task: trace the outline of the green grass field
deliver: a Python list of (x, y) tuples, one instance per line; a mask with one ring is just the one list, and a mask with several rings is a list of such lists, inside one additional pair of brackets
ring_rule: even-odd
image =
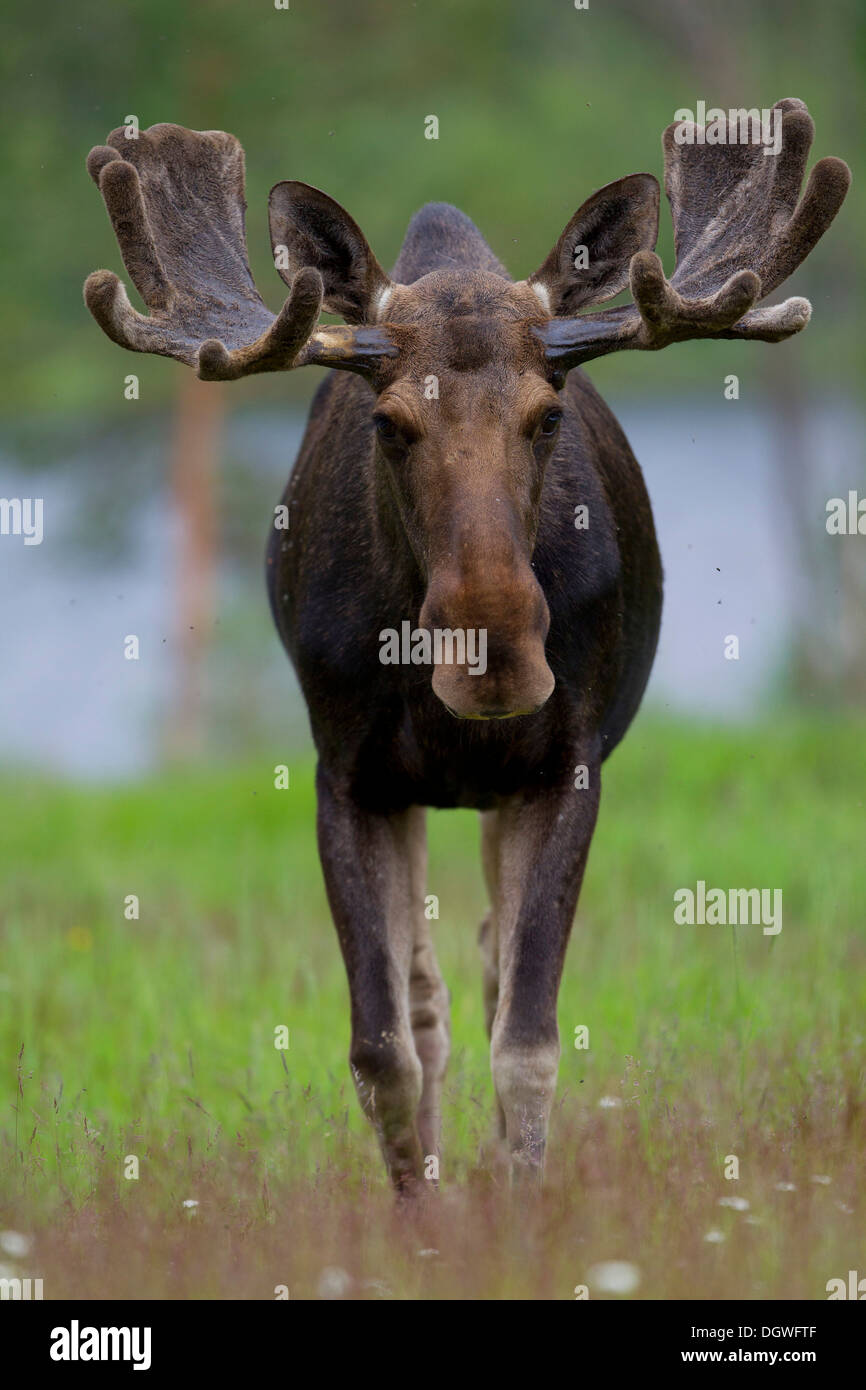
[[(0, 1228), (27, 1236), (29, 1253), (0, 1252), (1, 1273), (44, 1278), (45, 1297), (272, 1298), (280, 1285), (294, 1298), (573, 1298), (576, 1285), (605, 1296), (592, 1267), (621, 1259), (639, 1268), (638, 1298), (824, 1298), (827, 1280), (866, 1267), (866, 1207), (862, 1187), (866, 989), (864, 810), (866, 723), (788, 719), (727, 731), (644, 717), (605, 767), (602, 807), (559, 1000), (563, 1052), (544, 1194), (524, 1208), (512, 1201), (494, 1136), (476, 931), (484, 909), (476, 818), (468, 813), (430, 813), (430, 892), (439, 895), (438, 953), (452, 996), (454, 1049), (447, 1092), (441, 1189), (411, 1212), (396, 1210), (348, 1077), (348, 993), (315, 853), (312, 761), (292, 765), (290, 790), (273, 789), (273, 757), (237, 770), (196, 770), (122, 788), (81, 788), (16, 776), (0, 783), (4, 878), (0, 924), (0, 1044), (4, 1101), (0, 1123)], [(784, 929), (674, 925), (673, 892), (702, 878), (711, 886), (782, 888)], [(589, 1027), (589, 1050), (573, 1048), (576, 1026)], [(140, 898), (138, 921), (123, 915), (128, 894)], [(277, 1026), (289, 1027), (289, 1050), (274, 1048)], [(739, 1180), (725, 1179), (726, 1156), (739, 1159)]]

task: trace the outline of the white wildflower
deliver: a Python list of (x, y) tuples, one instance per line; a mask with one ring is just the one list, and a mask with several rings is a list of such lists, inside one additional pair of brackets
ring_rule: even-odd
[(592, 1266), (587, 1273), (587, 1282), (596, 1290), (603, 1293), (622, 1294), (630, 1294), (637, 1289), (641, 1281), (641, 1275), (637, 1266), (632, 1263), (624, 1261), (607, 1261)]

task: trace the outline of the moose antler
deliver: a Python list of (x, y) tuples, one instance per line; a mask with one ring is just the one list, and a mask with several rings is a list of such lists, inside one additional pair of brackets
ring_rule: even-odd
[(736, 143), (737, 128), (724, 121), (718, 144), (705, 144), (703, 129), (687, 122), (671, 125), (664, 131), (665, 190), (672, 209), (677, 268), (668, 282), (659, 258), (653, 251), (641, 250), (631, 258), (629, 281), (634, 304), (568, 319), (554, 319), (535, 330), (550, 362), (566, 370), (598, 356), (625, 349), (655, 350), (677, 341), (709, 337), (781, 341), (807, 326), (812, 307), (804, 298), (792, 298), (775, 307), (753, 308), (784, 281), (808, 255), (837, 214), (850, 184), (850, 170), (842, 160), (826, 156), (813, 167), (802, 201), (797, 201), (815, 128), (805, 105), (795, 98), (777, 102), (770, 119), (782, 121), (781, 148), (774, 154), (764, 145)]
[(131, 350), (168, 356), (195, 367), (203, 380), (225, 380), (312, 363), (365, 372), (382, 357), (394, 356), (398, 350), (383, 331), (372, 327), (327, 326), (315, 331), (323, 300), (323, 279), (316, 268), (298, 268), (283, 308), (275, 318), (255, 289), (245, 250), (244, 151), (235, 136), (219, 131), (195, 132), (173, 124), (157, 124), (129, 140), (123, 127), (112, 132), (106, 145), (91, 149), (86, 167), (102, 193), (128, 273), (150, 311), (148, 317), (134, 310), (118, 277), (106, 269), (90, 274), (83, 288), (86, 304), (104, 332), (115, 342)]

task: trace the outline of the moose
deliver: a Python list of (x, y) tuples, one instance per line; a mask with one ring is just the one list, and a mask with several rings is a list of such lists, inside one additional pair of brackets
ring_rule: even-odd
[[(430, 203), (412, 217), (394, 270), (386, 275), (355, 221), (325, 193), (298, 181), (278, 182), (269, 195), (273, 260), (290, 293), (275, 317), (257, 294), (245, 251), (244, 150), (233, 135), (158, 123), (131, 140), (120, 127), (86, 161), (106, 204), (125, 265), (150, 314), (136, 311), (116, 274), (100, 269), (85, 281), (85, 302), (105, 334), (124, 348), (174, 357), (211, 382), (311, 364), (332, 368), (315, 395), (300, 453), (284, 494), (288, 528), (271, 527), (265, 568), (273, 619), (300, 679), (317, 753), (317, 843), (352, 998), (350, 1067), (362, 1109), (374, 1124), (390, 1179), (403, 1196), (425, 1190), (425, 1159), (440, 1154), (441, 1098), (449, 1047), (449, 1002), (426, 915), (426, 808), (472, 807), (480, 813), (482, 866), (491, 906), (480, 928), (484, 1006), (499, 1124), (515, 1182), (539, 1183), (560, 1057), (556, 997), (599, 804), (602, 763), (622, 739), (641, 702), (657, 646), (663, 573), (641, 470), (620, 427), (580, 367), (596, 357), (704, 338), (780, 342), (806, 327), (812, 308), (803, 297), (758, 307), (803, 261), (839, 211), (851, 178), (845, 162), (828, 156), (815, 164), (799, 199), (815, 127), (803, 102), (786, 98), (772, 109), (783, 130), (778, 153), (737, 139), (736, 123), (708, 143), (693, 122), (670, 126), (661, 137), (675, 237), (676, 267), (669, 281), (656, 253), (660, 196), (655, 176), (637, 172), (598, 189), (576, 211), (539, 270), (514, 282), (467, 215), (447, 204)], [(382, 635), (406, 623), (424, 635), (485, 634), (486, 661), (472, 667), (455, 642), (439, 641), (431, 664), (382, 660)], [(632, 301), (598, 309), (628, 287)], [(322, 310), (345, 322), (320, 324)]]

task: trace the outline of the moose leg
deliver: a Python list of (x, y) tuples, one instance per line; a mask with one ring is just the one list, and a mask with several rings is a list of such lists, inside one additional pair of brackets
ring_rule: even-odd
[(450, 1049), (449, 996), (435, 956), (430, 923), (425, 915), (426, 859), (425, 809), (413, 806), (410, 811), (410, 869), (413, 930), (413, 950), (409, 983), (411, 1024), (415, 1048), (422, 1066), (423, 1084), (417, 1119), (420, 1142), (424, 1157), (441, 1155), (441, 1092)]
[(563, 962), (595, 822), (599, 796), (599, 759), (575, 758), (588, 764), (590, 786), (577, 791), (568, 783), (508, 799), (499, 810), (498, 878), (499, 994), (491, 1037), (491, 1061), (495, 1088), (504, 1113), (513, 1177), (541, 1176), (548, 1123), (554, 1095), (560, 1051), (556, 1009)]
[[(491, 1037), (499, 996), (499, 934), (498, 930), (499, 836), (500, 823), (499, 812), (495, 810), (481, 813), (481, 851), (483, 871), (490, 901), (490, 907), (481, 924), (478, 937), (483, 963), (483, 1001), (487, 1035)], [(497, 1099), (497, 1127), (501, 1140), (506, 1137), (505, 1115)]]
[(422, 1065), (417, 1055), (410, 1021), (409, 984), (413, 952), (412, 854), (413, 834), (417, 838), (417, 817), (413, 810), (387, 815), (369, 812), (354, 801), (343, 782), (320, 768), (317, 776), (319, 849), (329, 899), (347, 971), (351, 1002), (351, 1068), (361, 1106), (377, 1131), (388, 1172), (399, 1192), (411, 1192), (422, 1179), (422, 1155), (415, 1119), (422, 1093)]

